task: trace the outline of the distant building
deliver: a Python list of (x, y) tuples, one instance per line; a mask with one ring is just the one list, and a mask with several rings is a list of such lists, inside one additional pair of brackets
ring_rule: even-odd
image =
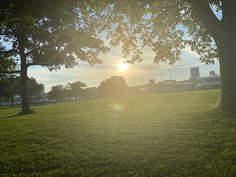
[(178, 81), (177, 85), (176, 90), (180, 91), (185, 90), (190, 90), (194, 89), (194, 83), (193, 85), (192, 81), (188, 80), (183, 80), (185, 81)]
[(176, 91), (177, 81), (175, 80), (166, 80), (162, 82), (161, 81), (158, 85), (158, 88), (159, 92), (169, 92)]
[(156, 84), (154, 79), (150, 79), (148, 83), (144, 85), (140, 86), (133, 87), (128, 89), (128, 94), (148, 94), (157, 93), (168, 92), (183, 91), (192, 90), (205, 89), (209, 89), (220, 88), (221, 86), (221, 77), (214, 72), (216, 71), (211, 71), (209, 72), (209, 76), (205, 77), (200, 77), (200, 74), (199, 67), (192, 67), (194, 68), (190, 68), (190, 73), (191, 75), (189, 79), (187, 80), (178, 81), (174, 80), (165, 80)]
[(154, 79), (150, 79), (148, 84), (144, 85), (139, 88), (139, 92), (142, 93), (157, 93), (158, 92), (157, 85), (158, 84), (156, 84)]
[(190, 69), (190, 77), (193, 81), (194, 80), (200, 77), (199, 67), (193, 67), (191, 68)]
[(155, 86), (156, 84), (155, 85), (155, 80), (154, 79), (150, 79), (149, 82), (149, 86)]
[(210, 76), (208, 77), (203, 77), (199, 78), (197, 82), (198, 82), (197, 85), (198, 89), (207, 89), (216, 88), (220, 88), (221, 86), (221, 77), (219, 76)]

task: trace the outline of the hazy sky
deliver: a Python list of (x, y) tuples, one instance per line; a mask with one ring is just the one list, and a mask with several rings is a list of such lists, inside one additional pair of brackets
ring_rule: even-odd
[(188, 79), (190, 76), (189, 68), (197, 65), (200, 69), (200, 76), (208, 76), (209, 71), (214, 70), (219, 75), (219, 66), (218, 62), (213, 65), (207, 65), (199, 62), (199, 56), (187, 48), (182, 52), (182, 60), (173, 66), (168, 65), (168, 63), (162, 63), (158, 65), (153, 64), (154, 53), (149, 49), (144, 49), (144, 61), (141, 63), (129, 64), (128, 70), (124, 72), (120, 72), (118, 65), (126, 60), (122, 56), (121, 50), (119, 48), (115, 48), (104, 54), (100, 54), (99, 58), (103, 60), (103, 63), (92, 66), (84, 62), (79, 62), (79, 65), (74, 67), (73, 69), (67, 69), (63, 68), (58, 71), (53, 71), (51, 72), (45, 67), (34, 66), (29, 68), (29, 76), (36, 78), (37, 81), (44, 84), (46, 92), (50, 90), (52, 86), (59, 84), (65, 84), (69, 82), (80, 81), (85, 82), (88, 87), (97, 86), (105, 79), (115, 75), (124, 77), (128, 85), (132, 86), (146, 84), (149, 79), (155, 79), (156, 82), (168, 79), (183, 80)]

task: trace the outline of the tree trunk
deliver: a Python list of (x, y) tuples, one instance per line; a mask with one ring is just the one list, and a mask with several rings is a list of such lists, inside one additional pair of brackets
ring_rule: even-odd
[(23, 29), (19, 29), (18, 41), (19, 45), (19, 51), (21, 66), (20, 74), (21, 80), (21, 102), (22, 100), (21, 107), (22, 109), (20, 114), (27, 114), (31, 113), (30, 108), (29, 97), (27, 83), (28, 78), (27, 71), (28, 67), (27, 62), (26, 56), (27, 57), (25, 53), (25, 49), (24, 47), (26, 43), (24, 34), (24, 30)]
[(31, 112), (30, 109), (29, 97), (27, 83), (28, 78), (27, 74), (27, 70), (28, 68), (26, 62), (26, 57), (23, 55), (21, 55), (21, 86), (22, 98), (21, 96), (22, 102), (22, 109), (21, 114), (29, 114)]
[(220, 69), (222, 82), (221, 101), (221, 106), (223, 110), (232, 113), (236, 113), (236, 67), (236, 49), (235, 51), (231, 51), (223, 50), (224, 51), (220, 51)]
[(221, 105), (222, 109), (227, 112), (229, 112), (235, 114), (236, 112), (236, 35), (235, 31), (236, 27), (236, 16), (235, 9), (234, 9), (236, 4), (235, 1), (230, 0), (232, 1), (228, 1), (224, 2), (223, 10), (223, 12), (224, 10), (222, 22), (221, 20), (220, 32), (216, 38), (216, 43), (218, 48), (220, 60), (220, 68), (222, 83)]
[(14, 104), (14, 95), (11, 95), (11, 103), (13, 107)]

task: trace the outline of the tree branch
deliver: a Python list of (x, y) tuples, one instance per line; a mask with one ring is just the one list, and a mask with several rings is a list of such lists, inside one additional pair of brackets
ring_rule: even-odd
[(13, 49), (12, 50), (4, 51), (0, 51), (0, 54), (7, 54), (14, 53), (18, 53), (17, 50)]
[(5, 35), (10, 35), (14, 34), (9, 32), (7, 33), (0, 33), (0, 35), (4, 36)]
[(40, 49), (42, 47), (36, 47), (26, 53), (24, 54), (27, 56), (31, 54), (36, 50)]
[(38, 65), (40, 64), (31, 63), (27, 63), (28, 68), (30, 66)]
[(30, 66), (38, 66), (36, 65), (41, 66), (42, 66), (42, 64), (36, 63), (27, 63), (28, 68)]
[(30, 51), (24, 54), (27, 56), (31, 54), (36, 50), (39, 48), (34, 48), (36, 49), (33, 49)]
[(21, 71), (20, 70), (12, 71), (1, 71), (0, 69), (0, 73), (3, 74), (11, 74), (20, 73)]

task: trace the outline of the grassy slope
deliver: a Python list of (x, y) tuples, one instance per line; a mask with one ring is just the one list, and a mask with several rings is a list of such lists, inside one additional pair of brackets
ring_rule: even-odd
[(122, 176), (168, 176), (205, 177), (209, 176), (216, 177), (227, 177), (236, 175), (236, 118), (228, 116), (214, 110), (219, 94), (219, 90), (211, 90), (207, 91), (200, 91), (139, 96), (111, 99), (106, 99), (78, 102), (53, 104), (34, 107), (35, 114), (24, 116), (10, 117), (18, 112), (20, 108), (0, 108), (0, 176), (11, 176), (15, 174), (19, 176)]

